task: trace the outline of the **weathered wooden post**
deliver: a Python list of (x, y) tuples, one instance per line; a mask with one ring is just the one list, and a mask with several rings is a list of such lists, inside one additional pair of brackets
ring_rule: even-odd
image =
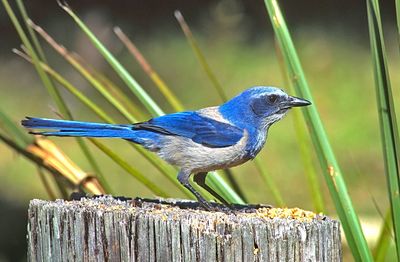
[(342, 254), (339, 222), (331, 219), (298, 209), (258, 208), (237, 210), (230, 212), (209, 212), (196, 209), (193, 202), (182, 202), (169, 204), (165, 202), (138, 200), (118, 200), (111, 197), (100, 197), (93, 199), (83, 199), (79, 201), (52, 201), (32, 200), (29, 207), (28, 230), (28, 256), (30, 261), (198, 261), (341, 261)]

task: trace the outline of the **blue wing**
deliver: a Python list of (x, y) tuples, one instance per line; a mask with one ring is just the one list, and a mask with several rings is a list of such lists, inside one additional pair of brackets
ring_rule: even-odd
[(180, 136), (192, 139), (195, 142), (210, 147), (227, 147), (235, 144), (243, 137), (243, 130), (235, 126), (202, 116), (195, 112), (182, 112), (178, 113), (172, 114), (154, 118), (146, 122), (134, 124), (132, 129), (145, 130), (163, 134)]

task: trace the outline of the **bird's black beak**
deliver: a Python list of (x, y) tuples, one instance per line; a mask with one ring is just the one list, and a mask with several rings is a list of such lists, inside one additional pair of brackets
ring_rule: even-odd
[(292, 96), (289, 96), (287, 103), (287, 105), (289, 108), (292, 107), (299, 107), (311, 105), (311, 102), (307, 100), (300, 98)]

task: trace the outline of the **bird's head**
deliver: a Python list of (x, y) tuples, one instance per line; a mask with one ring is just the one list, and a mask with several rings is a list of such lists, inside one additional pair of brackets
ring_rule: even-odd
[(273, 87), (257, 86), (248, 89), (221, 106), (220, 112), (231, 121), (238, 122), (238, 121), (246, 123), (259, 125), (260, 128), (267, 128), (272, 124), (281, 119), (287, 112), (290, 108), (310, 105), (311, 103), (304, 99), (288, 95), (281, 89)]

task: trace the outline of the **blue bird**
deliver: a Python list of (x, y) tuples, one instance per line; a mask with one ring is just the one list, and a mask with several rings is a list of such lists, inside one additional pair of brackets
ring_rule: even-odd
[(220, 106), (209, 107), (194, 111), (179, 112), (154, 118), (142, 123), (116, 125), (112, 124), (49, 119), (28, 117), (21, 122), (23, 126), (30, 129), (45, 129), (49, 131), (35, 131), (30, 133), (48, 136), (89, 137), (98, 137), (121, 138), (140, 145), (149, 150), (156, 153), (167, 162), (180, 168), (177, 178), (181, 184), (194, 194), (200, 203), (207, 208), (210, 208), (209, 204), (192, 186), (189, 182), (190, 175), (194, 173), (194, 181), (222, 202), (227, 202), (205, 183), (207, 172), (239, 165), (254, 158), (265, 144), (269, 127), (274, 123), (282, 119), (290, 108), (311, 105), (309, 101), (286, 94), (283, 90), (274, 87), (256, 86), (248, 89)]

